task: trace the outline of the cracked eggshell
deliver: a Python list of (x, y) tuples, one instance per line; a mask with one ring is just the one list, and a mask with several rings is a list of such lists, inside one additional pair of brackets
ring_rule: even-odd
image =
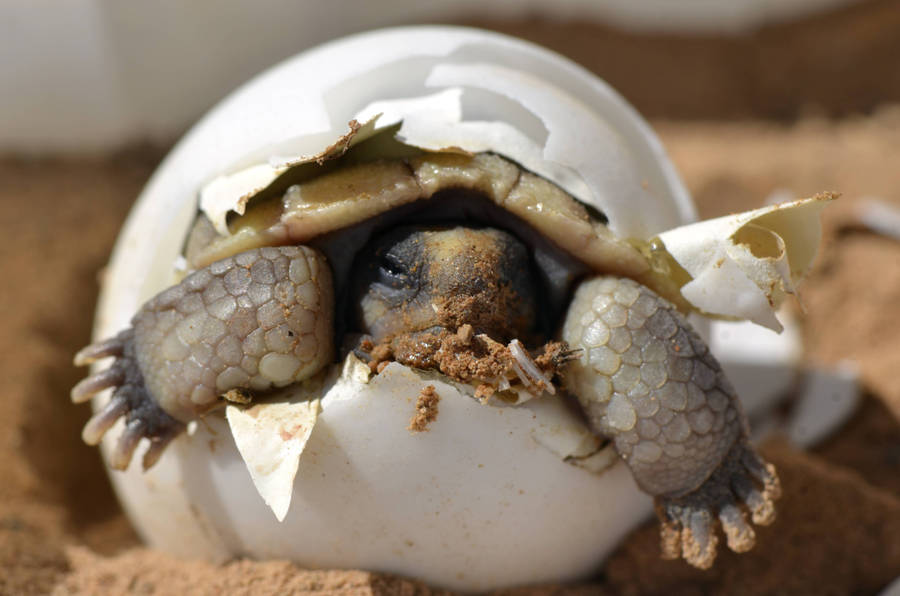
[(783, 329), (773, 312), (781, 303), (786, 293), (795, 293), (795, 286), (811, 269), (821, 236), (820, 213), (828, 203), (839, 196), (834, 193), (822, 193), (811, 198), (762, 207), (755, 210), (705, 221), (664, 232), (659, 238), (672, 256), (693, 278), (681, 288), (682, 295), (701, 311), (715, 315), (750, 321), (779, 332)]
[[(288, 558), (306, 566), (372, 569), (416, 577), (453, 589), (480, 590), (536, 582), (573, 580), (593, 572), (624, 535), (650, 513), (650, 499), (638, 491), (623, 464), (598, 474), (565, 462), (553, 447), (579, 442), (565, 432), (563, 406), (550, 400), (533, 409), (485, 407), (446, 383), (393, 364), (367, 384), (352, 378), (326, 387), (317, 421), (300, 460), (290, 509), (280, 524), (257, 493), (221, 413), (209, 415), (189, 434), (176, 439), (156, 466), (144, 474), (135, 466), (111, 479), (131, 521), (150, 545), (178, 555), (221, 561), (236, 556)], [(561, 57), (525, 42), (477, 30), (442, 27), (416, 27), (380, 31), (339, 40), (291, 58), (246, 84), (217, 106), (182, 139), (154, 174), (125, 223), (107, 272), (95, 327), (95, 337), (107, 337), (122, 329), (143, 302), (176, 280), (175, 267), (197, 209), (199, 190), (217, 178), (293, 155), (315, 155), (343, 134), (350, 119), (375, 102), (431, 95), (449, 89), (460, 89), (463, 121), (505, 123), (542, 150), (529, 158), (570, 173), (561, 183), (581, 184), (580, 197), (609, 213), (613, 229), (625, 235), (649, 236), (694, 220), (694, 208), (655, 135), (630, 106), (602, 81)], [(418, 391), (431, 383), (441, 397), (438, 417), (426, 432), (411, 434), (407, 429)], [(106, 454), (119, 434), (114, 429), (102, 444)], [(486, 70), (504, 74), (488, 82), (481, 76)]]

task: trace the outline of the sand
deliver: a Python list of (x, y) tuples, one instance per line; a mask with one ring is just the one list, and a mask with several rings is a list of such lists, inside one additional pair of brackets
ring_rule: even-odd
[(900, 70), (896, 66), (896, 56), (900, 55), (900, 3), (896, 0), (864, 0), (799, 21), (784, 22), (735, 35), (703, 35), (635, 33), (564, 18), (552, 24), (539, 20), (505, 22), (477, 20), (470, 23), (526, 38), (572, 58), (590, 70), (599, 74), (649, 118), (727, 119), (761, 117), (772, 119), (791, 119), (812, 112), (842, 117), (870, 110), (882, 104), (900, 101)]
[[(757, 206), (771, 193), (783, 189), (798, 197), (824, 190), (840, 190), (845, 196), (825, 213), (826, 234), (817, 267), (802, 290), (807, 359), (814, 364), (851, 359), (859, 365), (866, 395), (863, 406), (840, 432), (810, 453), (802, 453), (775, 439), (763, 451), (778, 468), (785, 487), (776, 524), (760, 530), (758, 545), (747, 554), (722, 553), (713, 570), (701, 573), (680, 562), (660, 561), (655, 523), (635, 530), (590, 584), (522, 589), (503, 594), (591, 594), (716, 593), (873, 594), (900, 574), (900, 375), (900, 243), (852, 227), (853, 207), (865, 196), (878, 196), (900, 206), (900, 169), (888, 161), (900, 153), (900, 108), (885, 107), (868, 116), (850, 115), (834, 121), (808, 114), (793, 124), (754, 119), (736, 121), (656, 120), (654, 124), (706, 217)], [(116, 502), (97, 451), (81, 444), (79, 434), (89, 410), (68, 404), (68, 389), (84, 374), (70, 365), (73, 353), (88, 341), (98, 276), (128, 208), (165, 151), (146, 147), (97, 158), (35, 159), (0, 158), (0, 220), (5, 238), (0, 254), (3, 331), (0, 335), (0, 368), (5, 385), (0, 395), (0, 480), (0, 594), (180, 594), (436, 594), (422, 583), (360, 571), (310, 571), (282, 561), (235, 561), (223, 566), (180, 560), (142, 547)], [(774, 115), (765, 105), (727, 111), (712, 99), (711, 116)], [(654, 114), (694, 118), (697, 114), (670, 106)], [(653, 104), (635, 82), (627, 89)], [(545, 26), (533, 36), (554, 37)], [(836, 24), (827, 19), (820, 24), (829, 32)], [(872, 25), (878, 38), (883, 19)], [(769, 31), (769, 40), (786, 34)]]

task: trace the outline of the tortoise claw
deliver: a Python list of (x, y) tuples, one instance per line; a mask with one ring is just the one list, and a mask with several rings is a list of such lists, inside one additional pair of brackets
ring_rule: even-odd
[(126, 343), (129, 339), (130, 335), (130, 330), (126, 330), (113, 337), (90, 345), (84, 348), (77, 353), (74, 358), (74, 364), (77, 366), (83, 366), (89, 364), (106, 357), (115, 356), (117, 357), (122, 355)]
[(128, 467), (141, 438), (148, 438), (151, 444), (143, 459), (144, 469), (151, 467), (159, 458), (165, 446), (185, 429), (185, 424), (177, 420), (163, 410), (151, 396), (145, 387), (143, 377), (134, 358), (133, 330), (129, 329), (112, 338), (86, 347), (76, 356), (75, 363), (88, 363), (103, 357), (116, 356), (115, 360), (109, 368), (88, 377), (77, 384), (71, 392), (72, 400), (77, 403), (85, 402), (104, 389), (113, 388), (112, 398), (87, 423), (82, 432), (82, 438), (88, 445), (97, 445), (109, 429), (123, 416), (126, 420), (126, 426), (110, 456), (110, 466), (115, 469), (123, 470)]
[(780, 485), (773, 466), (762, 461), (743, 440), (735, 444), (715, 471), (700, 487), (681, 497), (657, 497), (657, 513), (661, 522), (661, 546), (663, 558), (671, 559), (684, 558), (689, 564), (702, 569), (711, 568), (717, 553), (716, 525), (721, 525), (728, 547), (735, 552), (746, 552), (755, 545), (755, 532), (747, 520), (748, 512), (753, 523), (759, 525), (769, 525), (775, 518), (774, 502), (780, 495)]
[(128, 405), (126, 400), (121, 396), (114, 396), (102, 409), (91, 418), (85, 426), (82, 432), (82, 437), (85, 443), (89, 445), (97, 445), (110, 427), (122, 416), (126, 414), (128, 410)]
[(71, 400), (75, 403), (83, 403), (90, 400), (94, 395), (107, 388), (120, 386), (125, 380), (125, 373), (120, 367), (114, 366), (90, 376), (79, 382), (71, 391)]

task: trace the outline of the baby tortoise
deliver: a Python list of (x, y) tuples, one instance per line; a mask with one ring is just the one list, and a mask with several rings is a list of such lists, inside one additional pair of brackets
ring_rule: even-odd
[(126, 428), (112, 453), (111, 466), (126, 469), (141, 437), (151, 441), (142, 463), (148, 469), (187, 423), (228, 401), (246, 402), (283, 386), (310, 378), (350, 349), (368, 359), (375, 371), (387, 359), (441, 371), (455, 379), (476, 384), (479, 398), (514, 391), (556, 393), (555, 380), (579, 403), (593, 432), (612, 441), (642, 490), (654, 496), (662, 528), (662, 554), (704, 568), (712, 566), (717, 546), (716, 526), (721, 524), (731, 550), (746, 551), (754, 544), (754, 532), (746, 518), (763, 525), (772, 522), (779, 485), (773, 466), (762, 460), (749, 444), (747, 423), (735, 393), (715, 358), (679, 310), (687, 310), (676, 283), (637, 248), (611, 234), (602, 215), (578, 202), (555, 185), (498, 156), (428, 153), (409, 158), (345, 164), (250, 205), (246, 213), (229, 221), (229, 236), (218, 235), (204, 215), (196, 223), (185, 252), (193, 273), (144, 304), (124, 332), (83, 349), (74, 360), (80, 365), (113, 355), (113, 366), (80, 382), (71, 393), (79, 403), (112, 386), (113, 398), (84, 428), (84, 441), (95, 445), (118, 418), (125, 417)]

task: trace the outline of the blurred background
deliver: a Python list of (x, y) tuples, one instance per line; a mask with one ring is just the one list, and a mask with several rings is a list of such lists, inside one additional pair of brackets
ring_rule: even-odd
[(259, 71), (293, 54), (336, 37), (378, 27), (431, 22), (472, 24), (516, 34), (561, 52), (600, 74), (650, 118), (793, 118), (807, 111), (836, 116), (868, 111), (900, 97), (900, 73), (895, 66), (900, 47), (900, 8), (892, 0), (684, 0), (676, 3), (666, 0), (540, 0), (479, 2), (475, 0), (410, 2), (406, 0), (306, 2), (278, 0), (128, 3), (105, 0), (79, 0), (48, 8), (48, 4), (5, 0), (0, 9), (0, 151), (83, 151), (109, 149), (144, 140), (169, 142), (220, 98)]
[[(83, 374), (70, 365), (72, 354), (88, 341), (100, 274), (127, 210), (168, 149), (197, 118), (245, 80), (282, 59), (335, 37), (380, 27), (422, 23), (459, 24), (487, 28), (531, 40), (573, 59), (606, 80), (651, 121), (697, 202), (703, 218), (829, 190), (844, 194), (825, 214), (825, 237), (818, 265), (801, 292), (806, 363), (811, 367), (846, 365), (858, 370), (863, 396), (859, 408), (835, 435), (811, 452), (802, 452), (774, 439), (763, 450), (781, 471), (785, 492), (778, 524), (760, 531), (757, 548), (741, 557), (724, 552), (714, 569), (705, 573), (659, 559), (655, 525), (638, 529), (581, 593), (709, 593), (876, 594), (900, 574), (900, 315), (900, 230), (874, 232), (871, 220), (887, 223), (900, 201), (900, 0), (555, 0), (325, 2), (208, 0), (137, 3), (96, 0), (51, 3), (0, 0), (0, 225), (5, 240), (0, 251), (1, 355), (0, 482), (0, 593), (162, 593), (239, 591), (253, 585), (334, 593), (342, 586), (383, 594), (423, 587), (369, 574), (309, 575), (285, 563), (188, 564), (142, 548), (115, 500), (96, 451), (81, 445), (79, 434), (88, 412), (68, 404), (68, 390)], [(881, 217), (866, 209), (873, 201), (889, 210)]]

